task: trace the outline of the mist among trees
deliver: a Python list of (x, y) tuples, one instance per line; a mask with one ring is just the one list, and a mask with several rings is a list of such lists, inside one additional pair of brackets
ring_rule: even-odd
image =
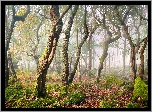
[(148, 5), (5, 5), (5, 104), (6, 108), (148, 108)]

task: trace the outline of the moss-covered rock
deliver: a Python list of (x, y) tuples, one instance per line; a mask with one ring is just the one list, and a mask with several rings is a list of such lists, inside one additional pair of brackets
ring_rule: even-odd
[(146, 84), (145, 83), (140, 77), (137, 77), (135, 80), (134, 88), (133, 95), (132, 99), (133, 101), (139, 99), (137, 98), (141, 98), (142, 101), (148, 101), (148, 85)]

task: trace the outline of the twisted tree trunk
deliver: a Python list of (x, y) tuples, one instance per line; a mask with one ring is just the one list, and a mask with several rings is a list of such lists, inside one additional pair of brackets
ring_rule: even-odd
[(36, 86), (38, 93), (38, 97), (45, 97), (46, 94), (46, 90), (45, 86), (47, 70), (48, 70), (49, 66), (51, 63), (53, 59), (55, 52), (56, 48), (60, 33), (61, 33), (62, 28), (63, 24), (62, 19), (63, 17), (72, 6), (70, 6), (63, 12), (61, 16), (60, 17), (59, 10), (59, 6), (57, 5), (52, 5), (51, 9), (50, 10), (51, 19), (52, 25), (52, 30), (50, 36), (49, 36), (46, 48), (43, 54), (39, 60), (37, 70), (37, 75), (39, 76), (37, 80), (37, 88)]
[(9, 86), (8, 85), (9, 75), (8, 60), (7, 58), (9, 57), (7, 57), (8, 53), (9, 45), (13, 31), (14, 31), (15, 23), (16, 21), (20, 21), (24, 22), (25, 20), (25, 19), (30, 12), (30, 7), (31, 6), (27, 5), (27, 9), (26, 13), (22, 16), (16, 16), (15, 13), (15, 8), (13, 4), (12, 9), (12, 13), (13, 11), (12, 15), (12, 19), (10, 28), (8, 32), (7, 31), (5, 32), (9, 34), (6, 35), (6, 39), (5, 54), (5, 87)]
[(68, 22), (68, 26), (65, 32), (65, 35), (63, 49), (63, 69), (62, 84), (64, 85), (68, 85), (68, 82), (69, 70), (68, 55), (68, 46), (70, 35), (71, 28), (73, 23), (73, 20), (75, 16), (79, 6), (77, 4), (74, 8), (74, 10), (72, 12), (71, 17), (70, 17)]
[(101, 71), (103, 68), (103, 63), (108, 54), (108, 52), (107, 54), (109, 44), (117, 40), (121, 37), (120, 29), (118, 27), (118, 33), (117, 31), (118, 35), (114, 38), (110, 38), (112, 37), (112, 35), (110, 31), (106, 32), (108, 33), (107, 37), (108, 36), (106, 40), (104, 41), (103, 46), (103, 53), (101, 57), (100, 58), (99, 66), (97, 72), (97, 78), (96, 79), (97, 83), (99, 83), (99, 79), (100, 77)]
[(73, 68), (72, 72), (69, 77), (68, 83), (72, 83), (73, 79), (77, 69), (77, 66), (79, 62), (81, 52), (81, 48), (88, 37), (89, 31), (88, 33), (88, 28), (86, 22), (86, 16), (87, 12), (86, 7), (85, 5), (85, 12), (84, 16), (85, 14), (84, 19), (84, 31), (85, 35), (81, 41), (78, 47), (76, 57), (77, 57), (76, 61), (74, 65), (74, 70)]
[(141, 62), (139, 68), (139, 75), (141, 79), (143, 79), (144, 69), (144, 55), (143, 54), (145, 49), (148, 42), (148, 36), (144, 39), (144, 43), (140, 50), (140, 60)]

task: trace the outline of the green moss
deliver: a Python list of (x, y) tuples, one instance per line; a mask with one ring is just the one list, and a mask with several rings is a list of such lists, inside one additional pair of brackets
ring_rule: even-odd
[(119, 104), (119, 101), (117, 100), (107, 101), (109, 100), (104, 99), (102, 100), (101, 100), (99, 104), (100, 108), (118, 108), (117, 104)]
[(139, 77), (138, 76), (135, 80), (134, 91), (133, 92), (133, 96), (132, 100), (136, 100), (137, 98), (141, 97), (143, 101), (148, 101), (148, 85), (146, 85), (144, 81)]
[(130, 102), (126, 105), (126, 108), (140, 108), (140, 105), (138, 103), (134, 103)]
[(46, 47), (40, 59), (40, 60), (45, 59), (43, 58), (47, 55), (46, 54), (48, 51), (49, 50), (48, 47)]
[(104, 57), (103, 55), (99, 58), (100, 62), (102, 62), (103, 61)]
[(101, 100), (100, 105), (99, 103), (100, 108), (112, 108), (112, 103), (106, 100)]

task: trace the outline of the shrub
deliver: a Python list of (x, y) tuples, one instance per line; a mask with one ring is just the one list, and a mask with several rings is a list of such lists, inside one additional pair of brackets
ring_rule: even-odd
[(144, 81), (139, 77), (138, 76), (135, 80), (134, 91), (133, 92), (133, 96), (132, 100), (135, 100), (140, 97), (142, 98), (142, 101), (146, 101), (144, 102), (148, 101), (148, 85), (146, 85)]

